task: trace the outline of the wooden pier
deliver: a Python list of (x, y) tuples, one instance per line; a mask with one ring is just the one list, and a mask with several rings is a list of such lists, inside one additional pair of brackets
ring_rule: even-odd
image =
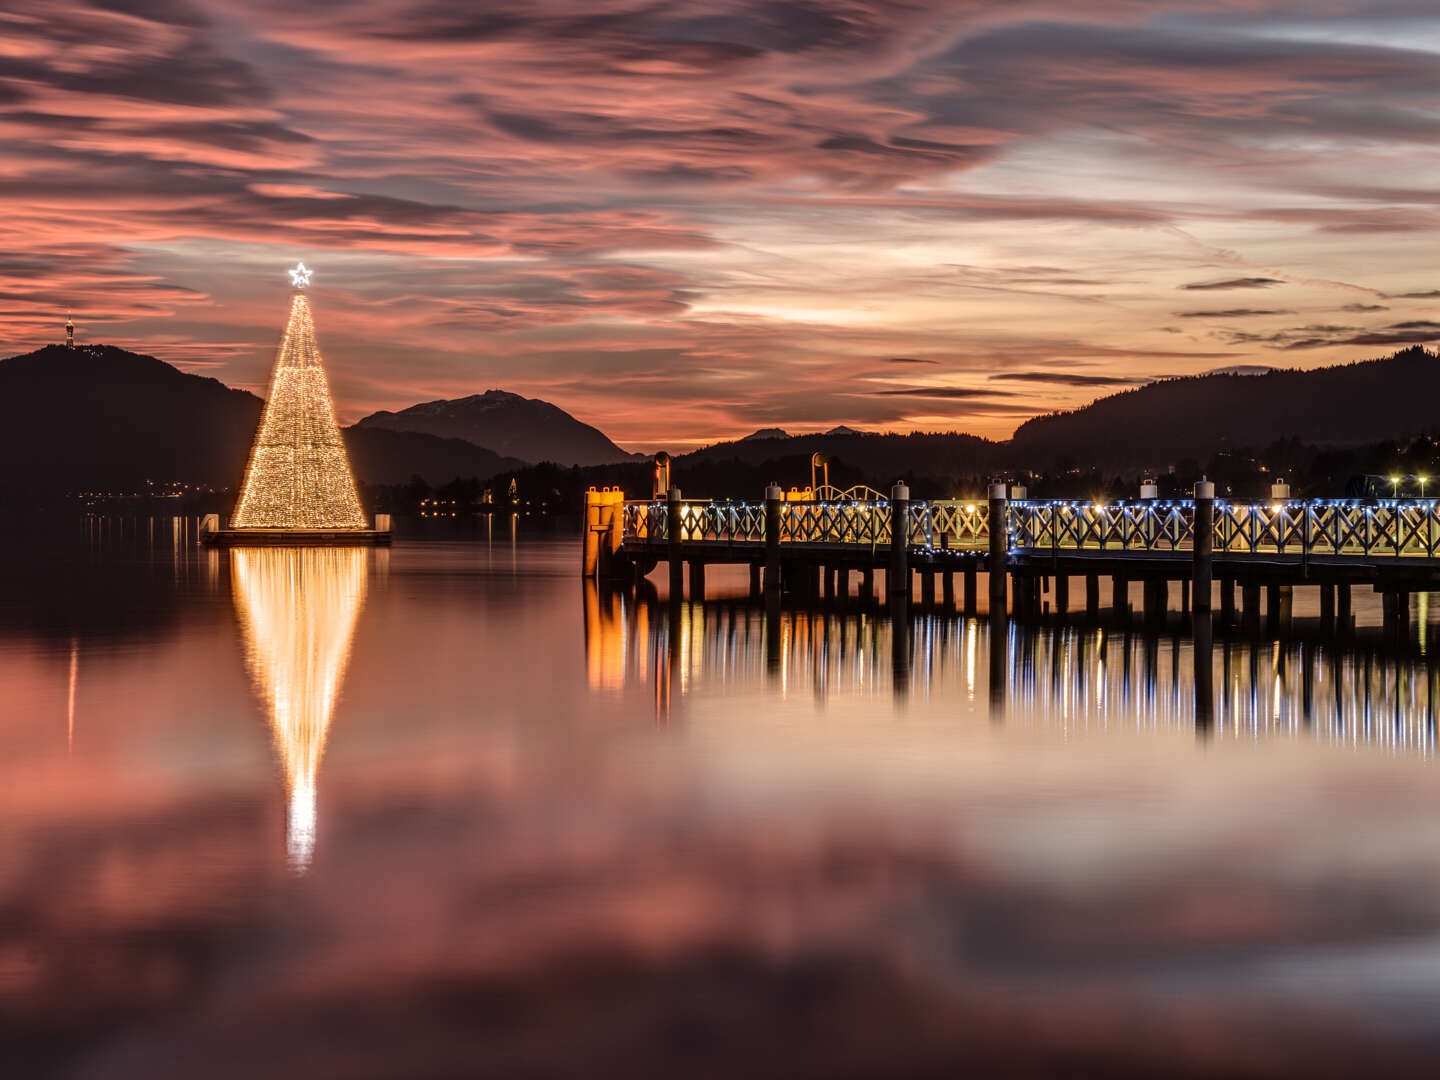
[[(1351, 623), (1352, 592), (1358, 587), (1381, 593), (1386, 633), (1408, 637), (1409, 594), (1440, 589), (1440, 505), (1434, 500), (1305, 500), (1237, 501), (1216, 499), (1213, 485), (1202, 480), (1191, 499), (1106, 502), (1025, 499), (1023, 490), (993, 484), (988, 499), (911, 501), (906, 485), (897, 483), (889, 494), (821, 491), (809, 499), (769, 486), (762, 502), (687, 500), (673, 487), (662, 500), (630, 501), (617, 490), (588, 492), (583, 567), (586, 577), (634, 581), (666, 563), (671, 598), (689, 596), (702, 599), (707, 565), (747, 565), (752, 596), (795, 596), (841, 604), (875, 600), (877, 583), (888, 600), (904, 605), (936, 603), (974, 615), (980, 610), (980, 575), (985, 575), (986, 611), (1024, 618), (1081, 611), (1094, 618), (1101, 611), (1102, 579), (1110, 579), (1109, 611), (1124, 625), (1135, 617), (1153, 626), (1173, 611), (1203, 613), (1218, 608), (1220, 625), (1286, 632), (1297, 588), (1318, 590), (1322, 624), (1342, 634)], [(1130, 583), (1141, 584), (1141, 611), (1131, 612)], [(1070, 596), (1071, 582), (1083, 580), (1083, 595)]]

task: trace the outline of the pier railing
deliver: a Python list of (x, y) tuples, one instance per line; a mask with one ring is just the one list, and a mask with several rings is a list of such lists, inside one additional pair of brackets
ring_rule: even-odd
[[(1440, 500), (1295, 500), (1242, 502), (1216, 499), (1214, 505), (1212, 544), (1215, 555), (1390, 556), (1440, 558)], [(1160, 553), (1190, 551), (1194, 545), (1195, 502), (1187, 499), (1113, 502), (1016, 500), (1005, 503), (1008, 549), (1017, 554), (1069, 551)], [(855, 545), (878, 549), (891, 543), (892, 513), (888, 500), (867, 501), (786, 501), (779, 504), (780, 543)], [(990, 536), (989, 505), (983, 500), (910, 501), (906, 515), (909, 546), (983, 551)], [(686, 501), (679, 503), (680, 541), (762, 545), (766, 538), (766, 507), (764, 501)], [(624, 503), (623, 534), (626, 541), (663, 545), (669, 543), (670, 515), (666, 501)]]

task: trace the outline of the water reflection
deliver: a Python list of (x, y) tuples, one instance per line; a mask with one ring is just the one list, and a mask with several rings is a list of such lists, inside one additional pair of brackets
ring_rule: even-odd
[(1436, 742), (1436, 668), (1424, 658), (1345, 648), (1335, 643), (1214, 638), (1209, 621), (1196, 621), (1190, 634), (1142, 634), (1095, 626), (1048, 627), (1014, 621), (867, 612), (841, 613), (724, 603), (662, 605), (644, 591), (632, 596), (588, 585), (585, 594), (586, 648), (592, 689), (614, 689), (653, 682), (660, 717), (700, 687), (717, 691), (765, 679), (783, 698), (804, 689), (819, 701), (840, 696), (887, 696), (899, 703), (987, 700), (995, 722), (1057, 727), (1067, 734), (1168, 730), (1192, 731), (1199, 739), (1252, 739), (1301, 736), (1350, 745), (1375, 744), (1430, 757)]
[(304, 871), (313, 856), (316, 828), (316, 774), (348, 659), (354, 628), (366, 594), (368, 555), (366, 548), (239, 548), (231, 551), (233, 597), (246, 642), (246, 660), (253, 683), (264, 699), (285, 772), (287, 792), (287, 850), (292, 867)]

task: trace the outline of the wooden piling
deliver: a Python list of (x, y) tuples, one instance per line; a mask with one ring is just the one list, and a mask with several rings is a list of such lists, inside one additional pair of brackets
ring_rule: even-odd
[(781, 590), (780, 536), (781, 526), (781, 502), (783, 495), (782, 489), (777, 485), (773, 484), (766, 487), (765, 506), (765, 563), (764, 586), (767, 596), (779, 597)]
[(974, 617), (978, 610), (978, 593), (977, 570), (973, 560), (965, 567), (963, 579), (964, 614), (969, 617)]
[(683, 511), (681, 489), (672, 487), (667, 494), (667, 527), (669, 594), (672, 602), (683, 598), (683, 566), (681, 556), (681, 550), (683, 527)]
[(1211, 608), (1211, 600), (1213, 569), (1214, 484), (1203, 478), (1194, 487), (1194, 513), (1192, 555), (1192, 570), (1190, 588), (1190, 606), (1195, 611), (1208, 613)]
[(891, 545), (888, 578), (888, 591), (892, 597), (902, 594), (908, 599), (911, 587), (908, 564), (908, 524), (909, 488), (904, 482), (896, 482), (892, 488), (890, 506)]
[(1099, 574), (1085, 574), (1085, 609), (1086, 619), (1090, 621), (1098, 621), (1100, 601)]
[(1064, 574), (1060, 574), (1055, 577), (1054, 584), (1054, 595), (1053, 610), (1058, 619), (1064, 620), (1068, 613), (1069, 597), (1069, 577)]
[(1008, 538), (1008, 498), (1005, 483), (990, 485), (988, 526), (989, 536), (989, 560), (987, 566), (989, 581), (989, 610), (992, 614), (1006, 611), (1007, 602)]

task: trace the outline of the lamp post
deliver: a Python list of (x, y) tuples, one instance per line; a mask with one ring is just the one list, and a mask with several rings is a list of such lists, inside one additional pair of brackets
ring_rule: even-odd
[(1389, 478), (1392, 485), (1392, 498), (1398, 499), (1398, 484), (1401, 477), (1393, 476)]

